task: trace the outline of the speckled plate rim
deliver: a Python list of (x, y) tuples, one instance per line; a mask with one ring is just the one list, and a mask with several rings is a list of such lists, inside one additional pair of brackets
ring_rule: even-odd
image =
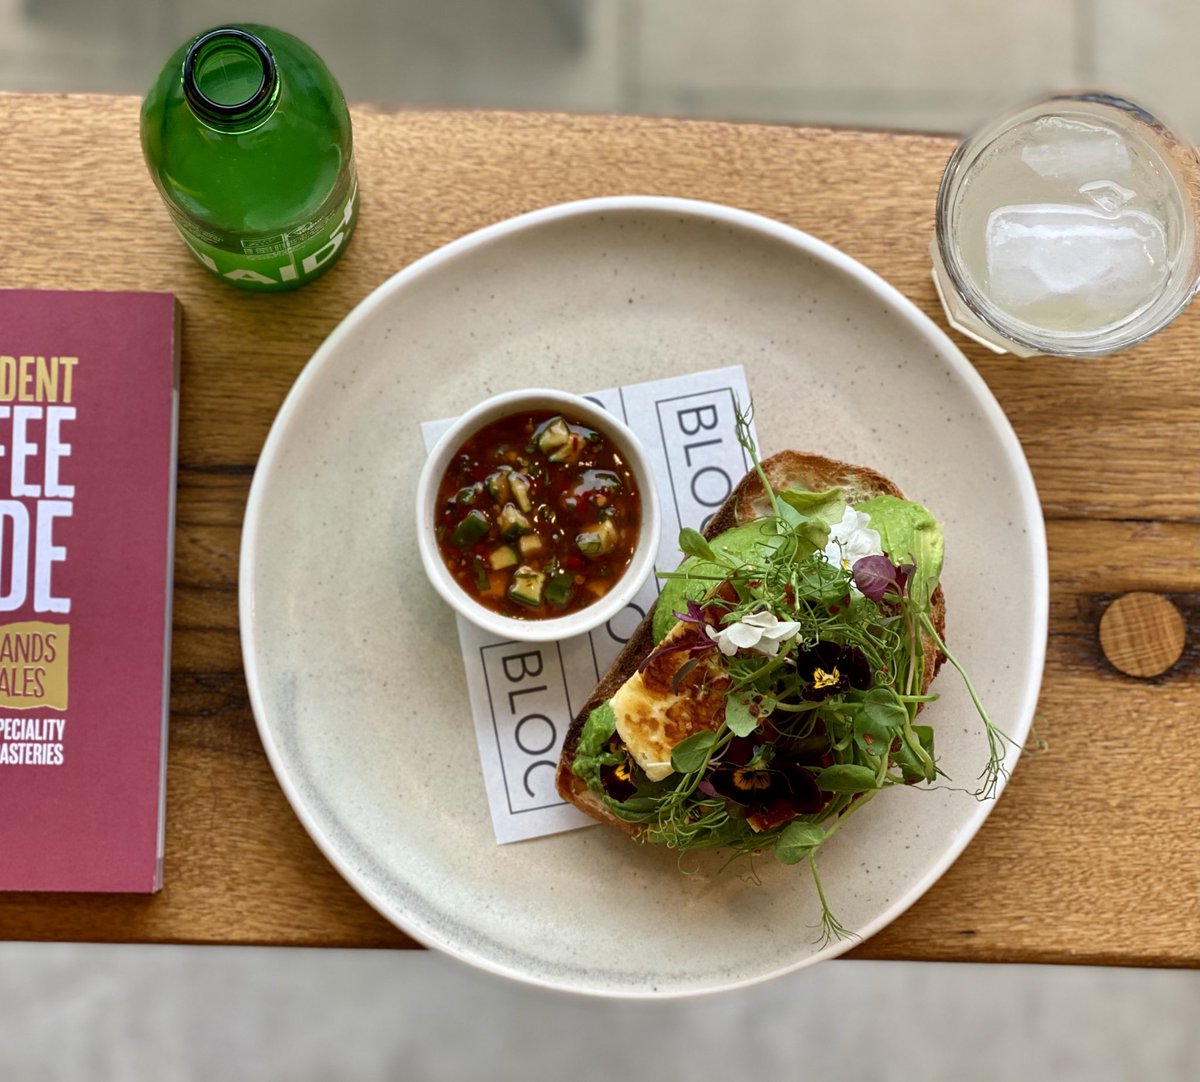
[(476, 230), (422, 256), (381, 284), (348, 314), (315, 352), (290, 389), (269, 431), (254, 474), (243, 523), (239, 573), (239, 621), (244, 668), (251, 706), (264, 750), (287, 800), (311, 838), (341, 876), (379, 913), (418, 942), (485, 971), (550, 990), (611, 999), (685, 999), (752, 986), (842, 954), (892, 922), (914, 904), (959, 857), (993, 809), (996, 800), (979, 802), (954, 839), (928, 871), (858, 931), (858, 939), (843, 940), (789, 964), (712, 987), (666, 991), (634, 988), (619, 991), (567, 986), (534, 973), (520, 972), (474, 953), (411, 920), (360, 878), (310, 812), (293, 780), (271, 729), (253, 648), (255, 623), (253, 566), (261, 525), (260, 511), (276, 460), (288, 439), (292, 418), (308, 395), (319, 392), (321, 378), (359, 322), (387, 305), (413, 281), (472, 250), (508, 236), (555, 221), (626, 211), (653, 211), (688, 216), (755, 233), (793, 247), (798, 254), (824, 263), (885, 303), (946, 362), (978, 406), (999, 442), (1016, 477), (1033, 568), (1029, 589), (1033, 616), (1028, 637), (1027, 675), (1005, 760), (1006, 774), (997, 788), (996, 799), (1001, 795), (1030, 730), (1042, 682), (1048, 629), (1049, 574), (1044, 519), (1035, 483), (1018, 438), (990, 388), (947, 334), (911, 301), (872, 270), (832, 246), (796, 228), (755, 213), (710, 202), (679, 197), (624, 195), (590, 198), (541, 208)]

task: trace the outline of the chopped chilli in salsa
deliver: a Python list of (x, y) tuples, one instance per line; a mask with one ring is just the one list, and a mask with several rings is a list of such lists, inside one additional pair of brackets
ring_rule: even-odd
[(637, 545), (641, 513), (640, 496), (632, 473), (615, 444), (604, 434), (560, 413), (529, 411), (503, 417), (478, 430), (457, 450), (438, 485), (435, 528), (441, 557), (464, 591), (488, 608), (508, 616), (529, 619), (552, 618), (582, 609), (604, 596), (622, 576)]

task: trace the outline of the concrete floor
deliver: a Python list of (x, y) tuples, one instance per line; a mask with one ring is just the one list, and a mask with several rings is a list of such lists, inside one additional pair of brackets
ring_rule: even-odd
[(959, 132), (997, 108), (1050, 87), (1101, 85), (1143, 100), (1194, 134), (1200, 132), (1200, 96), (1194, 55), (1200, 7), (1185, 0), (1012, 0), (1000, 5), (974, 0), (840, 0), (477, 0), (190, 0), (0, 0), (0, 89), (98, 90), (143, 93), (167, 54), (188, 35), (228, 19), (276, 24), (304, 38), (324, 56), (351, 100), (425, 106), (555, 109), (789, 122), (809, 122)]
[[(770, 1078), (961, 1080), (1191, 1079), (1200, 1060), (1200, 973), (1061, 967), (996, 967), (833, 962), (756, 989), (689, 1003), (635, 1006), (559, 998), (496, 981), (433, 954), (0, 944), (0, 1082), (102, 1082), (106, 1080), (459, 1080)], [(189, 34), (228, 19), (268, 22), (292, 30), (322, 52), (350, 98), (405, 105), (598, 111), (961, 131), (993, 109), (1051, 86), (1101, 84), (1147, 101), (1195, 135), (1200, 129), (1193, 43), (1200, 39), (1200, 7), (1181, 0), (1011, 0), (1007, 3), (859, 0), (823, 4), (789, 0), (248, 0), (0, 0), (0, 89), (144, 92), (167, 53)]]
[(770, 1079), (871, 1080), (875, 1082), (1096, 1082), (1102, 1080), (1177, 1082), (1195, 1078), (1200, 1042), (1194, 1020), (1200, 1010), (1200, 984), (1193, 973), (1053, 967), (922, 965), (835, 961), (744, 992), (679, 1003), (599, 1003), (513, 986), (433, 954), (216, 948), (198, 949), (10, 944), (0, 955), (0, 1077), (13, 1082), (92, 1082), (104, 1080), (299, 1082), (429, 1082), (648, 1079), (663, 1082)]

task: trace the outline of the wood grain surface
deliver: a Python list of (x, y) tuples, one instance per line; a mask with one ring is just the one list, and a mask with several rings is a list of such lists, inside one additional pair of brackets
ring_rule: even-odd
[[(724, 202), (787, 222), (830, 242), (884, 276), (945, 328), (929, 275), (928, 247), (936, 188), (951, 142), (911, 135), (588, 116), (353, 112), (363, 200), (358, 234), (337, 268), (299, 293), (270, 297), (240, 293), (213, 280), (188, 255), (174, 233), (140, 159), (137, 99), (84, 96), (0, 96), (0, 141), (5, 169), (0, 286), (172, 290), (181, 298), (185, 319), (165, 891), (155, 897), (0, 895), (0, 936), (10, 939), (381, 946), (413, 945), (358, 898), (318, 852), (288, 806), (262, 752), (247, 699), (238, 638), (236, 597), (240, 524), (257, 455), (288, 387), (321, 341), (367, 293), (411, 260), (470, 230), (543, 205), (602, 194), (669, 194)], [(1048, 520), (1052, 588), (1049, 651), (1036, 727), (1050, 751), (1024, 759), (992, 816), (950, 871), (906, 914), (852, 953), (856, 957), (1065, 962), (1175, 966), (1200, 964), (1200, 757), (1194, 753), (1200, 720), (1200, 311), (1189, 311), (1151, 342), (1114, 358), (1084, 361), (1002, 358), (957, 339), (1005, 408), (1030, 460)], [(1129, 677), (1106, 662), (1098, 640), (1098, 619), (1115, 597), (1134, 590), (1162, 594), (1183, 614), (1188, 639), (1179, 662), (1152, 680)]]

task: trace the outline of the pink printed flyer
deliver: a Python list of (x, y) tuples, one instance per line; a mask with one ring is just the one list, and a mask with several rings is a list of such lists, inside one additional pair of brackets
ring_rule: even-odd
[(0, 890), (154, 892), (162, 885), (162, 867), (178, 413), (179, 311), (171, 294), (4, 290), (0, 292)]

